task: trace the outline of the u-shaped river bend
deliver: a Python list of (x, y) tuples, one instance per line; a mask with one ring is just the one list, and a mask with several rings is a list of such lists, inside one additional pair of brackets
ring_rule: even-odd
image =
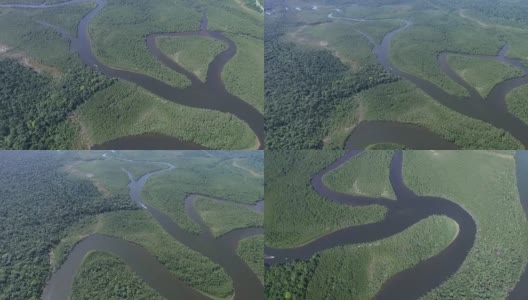
[[(417, 264), (413, 267), (397, 274), (387, 281), (375, 297), (377, 299), (417, 299), (438, 286), (456, 272), (462, 264), (475, 241), (476, 229), (475, 222), (469, 213), (456, 203), (444, 198), (417, 195), (404, 184), (402, 172), (403, 156), (401, 151), (396, 152), (391, 162), (390, 171), (390, 182), (396, 196), (397, 200), (357, 196), (336, 192), (325, 186), (323, 182), (323, 176), (339, 167), (357, 155), (361, 151), (350, 151), (317, 174), (311, 180), (311, 184), (315, 191), (328, 200), (345, 205), (356, 206), (363, 206), (375, 204), (385, 206), (388, 211), (385, 219), (381, 222), (362, 225), (345, 228), (321, 237), (300, 247), (285, 249), (265, 248), (266, 259), (265, 263), (269, 265), (290, 262), (297, 259), (307, 260), (317, 252), (343, 245), (366, 243), (372, 242), (386, 238), (402, 232), (419, 221), (433, 215), (444, 215), (456, 221), (459, 227), (459, 233), (449, 246), (438, 254)], [(515, 289), (510, 295), (510, 299), (526, 299), (528, 292), (525, 286), (528, 282), (528, 269)], [(521, 198), (528, 217), (528, 189), (525, 188), (524, 193)], [(524, 153), (525, 157), (524, 170), (524, 180), (528, 180), (528, 153)]]
[[(461, 98), (450, 94), (429, 81), (403, 71), (394, 66), (390, 60), (390, 46), (393, 36), (407, 29), (413, 25), (411, 21), (403, 19), (359, 19), (333, 16), (332, 12), (328, 16), (331, 19), (359, 22), (372, 22), (390, 20), (395, 20), (404, 23), (404, 25), (386, 34), (379, 45), (370, 35), (355, 28), (351, 28), (366, 37), (372, 46), (378, 62), (389, 72), (413, 83), (431, 97), (445, 106), (463, 115), (486, 122), (509, 133), (526, 147), (528, 147), (528, 125), (508, 111), (505, 100), (506, 95), (513, 89), (528, 83), (528, 68), (524, 66), (520, 60), (504, 57), (509, 48), (508, 43), (503, 47), (497, 56), (490, 56), (461, 54), (462, 55), (487, 59), (494, 59), (521, 69), (525, 74), (521, 77), (507, 80), (494, 86), (485, 100), (470, 86), (455, 73), (446, 62), (446, 55), (458, 53), (439, 52), (439, 65), (446, 75), (466, 89), (470, 93), (470, 98)], [(345, 149), (360, 149), (372, 144), (388, 142), (398, 143), (421, 149), (453, 149), (457, 147), (453, 144), (439, 139), (441, 138), (429, 130), (416, 125), (407, 124), (398, 126), (395, 122), (385, 122), (381, 125), (371, 121), (354, 129), (346, 142)], [(418, 143), (409, 143), (413, 138), (422, 140)]]
[[(189, 195), (185, 200), (185, 211), (200, 227), (201, 231), (200, 235), (191, 234), (177, 224), (167, 215), (155, 208), (142, 201), (140, 196), (145, 184), (150, 177), (159, 174), (171, 171), (177, 167), (168, 163), (161, 163), (168, 167), (167, 168), (144, 175), (136, 181), (128, 171), (124, 170), (129, 175), (129, 195), (136, 204), (151, 214), (167, 233), (180, 243), (208, 258), (215, 263), (221, 266), (232, 280), (235, 293), (234, 299), (263, 299), (264, 290), (262, 284), (256, 275), (236, 253), (237, 247), (240, 240), (251, 236), (263, 234), (263, 228), (246, 228), (233, 230), (216, 239), (193, 206), (196, 194)], [(82, 262), (84, 256), (91, 251), (106, 251), (118, 256), (146, 283), (167, 299), (210, 299), (180, 280), (146, 250), (140, 246), (122, 239), (99, 234), (93, 234), (79, 242), (72, 250), (65, 261), (48, 282), (42, 296), (43, 300), (68, 300), (71, 293), (74, 277)], [(256, 205), (240, 204), (259, 213), (263, 214), (263, 201), (259, 201)], [(103, 154), (104, 159), (119, 159)], [(217, 201), (226, 201), (221, 199), (213, 199)], [(130, 162), (141, 162), (137, 161), (126, 160)]]
[[(57, 7), (74, 3), (87, 2), (96, 2), (97, 6), (92, 11), (82, 18), (78, 26), (77, 37), (69, 37), (64, 30), (55, 26), (50, 26), (72, 41), (71, 48), (77, 52), (84, 63), (88, 66), (99, 71), (108, 76), (118, 78), (132, 82), (158, 96), (173, 102), (192, 107), (210, 109), (232, 114), (248, 124), (254, 133), (261, 150), (264, 144), (264, 132), (263, 115), (254, 107), (226, 90), (221, 74), (225, 65), (237, 53), (236, 44), (218, 31), (207, 31), (208, 17), (204, 14), (199, 31), (191, 32), (165, 33), (153, 33), (146, 36), (147, 47), (156, 58), (169, 68), (187, 77), (191, 82), (191, 86), (183, 89), (175, 87), (147, 75), (109, 67), (98, 60), (92, 51), (88, 28), (90, 22), (106, 5), (105, 0), (71, 0), (63, 3), (34, 5), (24, 4), (0, 4), (0, 8), (15, 8), (40, 9)], [(209, 65), (205, 82), (200, 81), (195, 75), (173, 61), (160, 51), (155, 42), (157, 37), (179, 37), (181, 36), (199, 36), (217, 39), (223, 42), (228, 46), (227, 50), (216, 56)], [(98, 149), (129, 149), (143, 148), (156, 143), (165, 149), (204, 149), (205, 147), (194, 143), (182, 141), (176, 138), (155, 134), (146, 134), (128, 138), (124, 137), (94, 147)], [(45, 27), (51, 25), (45, 23)]]

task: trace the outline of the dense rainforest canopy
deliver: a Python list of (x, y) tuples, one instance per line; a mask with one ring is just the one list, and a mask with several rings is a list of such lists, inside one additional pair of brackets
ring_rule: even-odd
[(72, 128), (66, 124), (67, 119), (76, 108), (97, 92), (112, 84), (112, 80), (72, 61), (72, 65), (61, 78), (54, 78), (49, 75), (40, 74), (12, 59), (0, 59), (0, 148), (9, 149), (64, 149), (71, 148), (70, 144), (74, 139), (70, 136), (76, 134), (75, 128)]
[(0, 204), (0, 273), (0, 299), (38, 299), (50, 272), (49, 257), (50, 250), (64, 237), (66, 228), (77, 222), (84, 217), (114, 210), (137, 208), (129, 199), (121, 196), (110, 196), (104, 199), (91, 182), (67, 174), (61, 169), (69, 160), (61, 160), (71, 154), (42, 151), (2, 151), (0, 158), (3, 173), (0, 177)]

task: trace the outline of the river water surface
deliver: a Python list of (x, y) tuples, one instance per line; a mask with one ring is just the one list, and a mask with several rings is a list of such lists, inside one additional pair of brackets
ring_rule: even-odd
[[(173, 170), (177, 167), (168, 163), (159, 162), (167, 168), (143, 175), (136, 181), (130, 172), (124, 170), (129, 176), (129, 194), (132, 201), (152, 215), (161, 226), (168, 233), (176, 240), (191, 249), (205, 256), (222, 267), (227, 274), (232, 280), (235, 293), (234, 299), (263, 299), (264, 291), (262, 284), (256, 275), (236, 253), (237, 246), (240, 240), (247, 237), (263, 234), (263, 228), (248, 228), (234, 230), (216, 239), (203, 221), (193, 205), (194, 194), (189, 195), (185, 201), (186, 212), (200, 227), (201, 231), (199, 235), (193, 234), (179, 226), (166, 214), (142, 201), (141, 194), (144, 186), (150, 177)], [(67, 299), (71, 293), (73, 279), (81, 264), (84, 256), (90, 251), (106, 251), (116, 255), (125, 261), (142, 280), (168, 299), (210, 299), (200, 292), (190, 287), (178, 279), (142, 247), (124, 240), (99, 234), (95, 234), (84, 239), (75, 246), (64, 263), (52, 276), (43, 292), (42, 299), (49, 300), (58, 300)], [(256, 205), (242, 205), (262, 213), (263, 202), (259, 201)], [(104, 154), (103, 159), (112, 159), (109, 155)], [(215, 201), (225, 201), (220, 198)], [(131, 162), (135, 161), (125, 160)]]
[[(152, 77), (142, 74), (114, 68), (106, 65), (97, 59), (93, 52), (88, 30), (89, 25), (94, 17), (106, 6), (105, 0), (72, 0), (63, 3), (31, 5), (25, 4), (0, 4), (0, 7), (42, 9), (62, 6), (74, 3), (87, 2), (96, 2), (97, 6), (80, 21), (77, 32), (77, 37), (69, 37), (71, 41), (71, 48), (77, 52), (84, 63), (88, 66), (108, 76), (123, 79), (134, 83), (144, 88), (150, 92), (160, 97), (176, 103), (191, 107), (210, 109), (232, 114), (246, 123), (254, 132), (259, 143), (259, 148), (262, 149), (264, 142), (264, 134), (263, 115), (254, 107), (226, 90), (221, 74), (226, 63), (233, 58), (237, 50), (236, 45), (221, 32), (207, 30), (207, 17), (204, 13), (199, 30), (194, 32), (168, 33), (153, 33), (146, 37), (146, 45), (153, 55), (169, 68), (186, 76), (192, 82), (191, 86), (183, 89), (175, 87)], [(160, 51), (155, 42), (156, 38), (163, 36), (171, 37), (188, 36), (199, 36), (212, 38), (223, 41), (229, 48), (213, 59), (209, 66), (205, 83), (199, 80), (196, 76), (173, 61)], [(114, 146), (120, 149), (141, 149), (144, 145), (144, 139), (121, 137), (118, 142), (112, 142)], [(161, 141), (163, 136), (159, 135), (157, 140), (149, 140), (154, 143), (159, 142), (166, 150), (168, 145), (172, 145), (171, 149), (187, 149), (193, 143), (184, 143), (175, 138), (171, 138)], [(65, 31), (50, 24), (54, 28), (60, 32)], [(147, 148), (160, 148), (156, 145), (152, 145)], [(101, 146), (95, 146), (100, 149), (107, 147)]]
[(298, 259), (307, 260), (318, 252), (338, 246), (372, 242), (392, 236), (405, 230), (419, 221), (434, 215), (444, 215), (456, 221), (459, 227), (459, 232), (451, 244), (438, 254), (417, 264), (412, 268), (402, 271), (385, 282), (375, 298), (380, 299), (417, 299), (442, 283), (457, 271), (464, 261), (474, 242), (476, 231), (476, 225), (470, 214), (457, 204), (451, 201), (440, 197), (418, 196), (405, 185), (402, 175), (403, 156), (401, 151), (397, 151), (392, 160), (390, 170), (390, 181), (397, 199), (373, 198), (349, 195), (331, 190), (324, 185), (323, 178), (327, 173), (339, 167), (357, 155), (361, 151), (350, 151), (314, 176), (311, 181), (312, 187), (322, 196), (331, 201), (345, 205), (360, 206), (376, 204), (384, 206), (388, 209), (387, 217), (381, 222), (350, 227), (327, 234), (302, 246), (295, 248), (283, 249), (265, 248), (266, 264), (279, 264), (288, 262)]
[[(461, 79), (451, 68), (447, 63), (446, 55), (451, 54), (460, 54), (456, 53), (443, 52), (438, 55), (440, 69), (444, 71), (447, 76), (468, 90), (469, 98), (458, 97), (450, 94), (441, 88), (427, 80), (403, 71), (391, 63), (390, 54), (390, 47), (393, 37), (412, 26), (413, 22), (403, 19), (360, 19), (341, 17), (335, 17), (333, 12), (327, 16), (331, 19), (359, 22), (376, 22), (386, 20), (396, 20), (402, 22), (402, 26), (386, 34), (379, 45), (370, 35), (355, 28), (350, 28), (365, 36), (373, 46), (373, 51), (378, 61), (388, 72), (411, 82), (441, 104), (463, 115), (486, 122), (509, 133), (526, 147), (528, 147), (528, 125), (523, 122), (507, 110), (505, 98), (512, 89), (528, 83), (528, 68), (523, 65), (522, 61), (504, 57), (509, 49), (508, 43), (500, 50), (497, 56), (473, 55), (464, 55), (486, 59), (493, 59), (516, 67), (522, 70), (524, 74), (522, 77), (507, 80), (496, 85), (484, 100), (475, 89)], [(416, 125), (407, 125), (416, 128), (403, 130), (399, 129), (393, 130), (394, 136), (390, 139), (396, 143), (402, 144), (414, 138), (423, 140), (419, 143), (427, 143), (427, 149), (451, 149), (437, 143), (437, 138), (433, 135), (424, 139), (425, 129)], [(369, 124), (357, 129), (366, 132), (378, 132), (376, 128), (370, 129), (365, 127), (376, 126)], [(368, 140), (354, 142), (349, 140), (346, 145), (363, 145), (369, 142)], [(366, 135), (352, 132), (351, 139), (355, 136), (362, 138)], [(370, 138), (380, 144), (380, 139)]]

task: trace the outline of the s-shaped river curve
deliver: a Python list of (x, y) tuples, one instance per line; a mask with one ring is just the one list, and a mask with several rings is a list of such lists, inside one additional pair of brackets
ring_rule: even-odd
[(459, 232), (450, 245), (438, 254), (417, 264), (412, 268), (400, 272), (383, 284), (375, 299), (418, 299), (456, 273), (464, 261), (474, 243), (476, 232), (476, 226), (475, 222), (469, 213), (456, 203), (440, 197), (418, 196), (404, 184), (402, 172), (403, 154), (400, 150), (394, 153), (390, 169), (390, 181), (397, 199), (396, 201), (384, 198), (372, 198), (345, 194), (334, 191), (325, 186), (323, 182), (323, 176), (339, 167), (357, 155), (361, 151), (350, 151), (314, 176), (311, 181), (312, 187), (322, 196), (331, 201), (345, 205), (362, 206), (375, 204), (385, 206), (388, 211), (385, 219), (381, 222), (350, 227), (325, 235), (305, 245), (296, 248), (284, 249), (265, 248), (266, 264), (280, 264), (297, 259), (306, 260), (318, 252), (338, 246), (374, 242), (402, 232), (419, 221), (433, 215), (444, 215), (456, 221), (459, 227)]
[[(205, 12), (203, 17), (199, 31), (191, 32), (167, 33), (155, 33), (147, 35), (146, 39), (147, 47), (156, 58), (173, 70), (186, 76), (191, 82), (191, 86), (183, 89), (175, 87), (147, 75), (114, 68), (105, 65), (98, 60), (92, 51), (88, 28), (90, 22), (106, 5), (105, 0), (71, 0), (63, 3), (34, 5), (26, 4), (0, 4), (0, 8), (12, 8), (41, 9), (57, 7), (79, 2), (96, 2), (97, 6), (80, 21), (77, 32), (77, 37), (68, 37), (71, 41), (70, 47), (78, 53), (82, 61), (88, 66), (99, 71), (108, 76), (118, 78), (132, 82), (158, 96), (167, 100), (190, 107), (210, 109), (233, 114), (247, 124), (256, 135), (259, 149), (263, 149), (264, 137), (263, 115), (254, 107), (226, 90), (221, 74), (225, 65), (236, 53), (236, 44), (218, 31), (207, 31), (208, 20)], [(200, 81), (195, 75), (179, 65), (163, 54), (155, 43), (155, 38), (166, 37), (193, 36), (202, 36), (220, 40), (227, 45), (228, 49), (216, 56), (209, 65), (205, 82)], [(157, 142), (163, 145), (165, 149), (203, 149), (203, 146), (160, 135), (146, 134), (144, 140), (142, 135), (128, 139), (124, 137), (118, 139), (119, 141), (109, 141), (111, 148), (134, 149), (140, 148), (148, 142)], [(52, 25), (51, 27), (59, 31), (65, 38), (65, 31)], [(100, 149), (107, 148), (103, 145), (96, 146)], [(168, 148), (167, 143), (173, 146)]]
[[(443, 105), (463, 115), (486, 122), (509, 133), (526, 147), (528, 147), (528, 125), (508, 111), (505, 102), (506, 94), (515, 88), (528, 83), (528, 68), (524, 67), (521, 61), (516, 59), (505, 58), (505, 54), (510, 47), (506, 44), (496, 56), (471, 55), (471, 56), (490, 59), (495, 59), (519, 68), (524, 72), (524, 76), (504, 81), (496, 85), (484, 100), (477, 92), (460, 78), (456, 73), (451, 70), (446, 61), (446, 55), (451, 53), (445, 52), (439, 54), (439, 60), (440, 68), (453, 80), (468, 90), (470, 98), (462, 98), (453, 96), (429, 81), (403, 71), (394, 66), (390, 60), (390, 46), (393, 36), (407, 29), (413, 25), (411, 21), (403, 19), (359, 19), (333, 16), (332, 12), (328, 16), (331, 19), (359, 22), (372, 22), (390, 20), (403, 22), (404, 25), (386, 34), (379, 45), (370, 35), (355, 28), (351, 28), (366, 37), (373, 47), (373, 51), (379, 63), (389, 72), (413, 83), (431, 97)], [(359, 126), (356, 132), (352, 132), (346, 143), (346, 148), (386, 142), (387, 130), (394, 140), (399, 140), (404, 144), (406, 140), (418, 133), (423, 134), (428, 130), (415, 125), (407, 126), (385, 126), (382, 131), (374, 126)], [(420, 135), (416, 138), (426, 138), (423, 142), (427, 143), (429, 149), (452, 149), (447, 142), (438, 142), (438, 137), (430, 131), (429, 138)], [(369, 137), (367, 141), (353, 141), (353, 139), (365, 137)], [(399, 138), (399, 136), (406, 136), (406, 138)]]
[[(177, 224), (167, 215), (142, 201), (140, 195), (147, 180), (152, 176), (171, 171), (176, 168), (173, 164), (158, 162), (167, 168), (143, 175), (136, 181), (129, 171), (123, 170), (129, 175), (129, 195), (134, 202), (153, 216), (166, 232), (170, 234), (174, 239), (191, 249), (203, 255), (222, 267), (227, 274), (232, 279), (235, 293), (234, 299), (263, 299), (264, 290), (262, 284), (256, 275), (236, 253), (237, 246), (240, 240), (251, 236), (263, 234), (263, 228), (249, 228), (232, 230), (219, 238), (215, 238), (194, 207), (194, 194), (189, 195), (185, 201), (185, 209), (188, 214), (200, 227), (201, 231), (200, 235), (191, 234)], [(67, 300), (71, 293), (74, 276), (81, 265), (83, 257), (90, 251), (106, 251), (118, 256), (126, 262), (143, 281), (156, 290), (167, 299), (210, 299), (178, 279), (163, 265), (158, 262), (149, 252), (140, 246), (122, 239), (98, 234), (94, 234), (80, 241), (72, 250), (65, 261), (48, 282), (42, 296), (43, 300)], [(263, 214), (263, 202), (259, 201), (256, 205), (243, 205)], [(116, 158), (111, 158), (105, 153), (103, 159), (117, 159), (132, 162), (142, 162)], [(214, 199), (218, 201), (226, 201), (221, 199)]]

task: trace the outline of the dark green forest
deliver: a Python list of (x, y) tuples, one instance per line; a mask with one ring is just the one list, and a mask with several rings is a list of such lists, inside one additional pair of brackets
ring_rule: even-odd
[(50, 251), (64, 237), (66, 229), (84, 217), (114, 210), (137, 208), (128, 198), (116, 196), (102, 197), (95, 186), (89, 181), (75, 178), (61, 170), (71, 155), (66, 153), (59, 155), (55, 152), (39, 151), (3, 151), (0, 155), (0, 164), (2, 168), (0, 179), (0, 226), (0, 299), (38, 299), (50, 273), (49, 258)]
[(502, 20), (512, 24), (523, 25), (528, 25), (528, 2), (520, 0), (514, 1), (480, 0), (432, 0), (431, 2), (434, 4), (450, 10), (461, 9), (469, 9), (483, 16)]
[(78, 106), (86, 101), (95, 93), (111, 85), (113, 81), (71, 60), (70, 67), (61, 78), (55, 79), (48, 75), (40, 74), (12, 59), (0, 59), (0, 148), (7, 149), (65, 149), (72, 148), (75, 140), (76, 130), (67, 124), (68, 117)]
[(349, 99), (356, 93), (383, 83), (393, 82), (397, 79), (378, 65), (367, 65), (358, 72), (354, 73), (329, 51), (309, 49), (290, 42), (280, 41), (281, 29), (273, 24), (266, 25), (265, 46), (265, 94), (266, 100), (265, 115), (266, 149), (313, 149), (322, 148), (324, 137), (327, 131), (328, 118), (335, 111), (338, 104), (345, 100)]
[(266, 266), (265, 273), (265, 295), (266, 299), (287, 299), (298, 300), (305, 299), (307, 287), (319, 263), (320, 258), (320, 254), (315, 254), (309, 261), (298, 261), (286, 264), (270, 266)]

